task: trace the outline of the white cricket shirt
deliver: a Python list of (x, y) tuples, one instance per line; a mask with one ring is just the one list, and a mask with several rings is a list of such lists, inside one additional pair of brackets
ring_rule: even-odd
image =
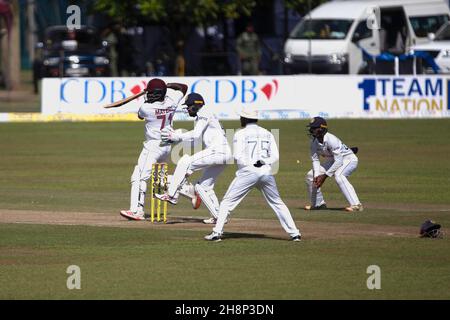
[(177, 107), (184, 95), (181, 91), (177, 90), (168, 89), (164, 101), (158, 101), (151, 103), (143, 103), (138, 112), (138, 117), (145, 119), (145, 137), (146, 141), (153, 140), (161, 140), (161, 130), (165, 127), (172, 127), (173, 118)]
[(272, 133), (254, 123), (250, 123), (244, 128), (235, 133), (233, 141), (233, 148), (234, 158), (236, 159), (239, 170), (244, 168), (252, 170), (259, 170), (254, 165), (258, 160), (266, 164), (262, 167), (270, 172), (271, 165), (279, 160), (279, 151), (274, 137)]
[(210, 148), (218, 150), (225, 150), (229, 148), (227, 139), (226, 138), (225, 132), (218, 119), (213, 113), (207, 110), (205, 106), (198, 111), (195, 121), (194, 129), (185, 133), (181, 134), (181, 139), (184, 141), (194, 140), (195, 141), (202, 139), (202, 142), (205, 148)]
[(341, 140), (331, 133), (327, 132), (324, 136), (323, 143), (321, 143), (315, 138), (312, 139), (310, 147), (311, 147), (311, 157), (313, 164), (314, 177), (320, 175), (320, 156), (328, 159), (329, 160), (334, 159), (333, 165), (326, 171), (326, 175), (331, 176), (334, 174), (337, 169), (341, 167), (343, 163), (343, 159), (345, 156), (354, 155), (353, 151), (344, 144)]

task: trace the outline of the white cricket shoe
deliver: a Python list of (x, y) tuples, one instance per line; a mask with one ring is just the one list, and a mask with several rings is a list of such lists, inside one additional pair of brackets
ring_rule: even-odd
[(203, 222), (205, 224), (216, 224), (217, 220), (216, 218), (212, 217), (208, 219), (204, 219)]
[(120, 213), (121, 216), (129, 220), (140, 221), (144, 221), (145, 219), (144, 212), (142, 211), (135, 212), (128, 210), (121, 210)]
[(212, 233), (204, 237), (204, 239), (208, 241), (212, 241), (217, 242), (222, 241), (222, 234), (212, 231)]
[(364, 210), (363, 206), (361, 205), (363, 204), (356, 204), (358, 205), (353, 205), (345, 208), (344, 210), (348, 212), (360, 212)]
[[(217, 220), (217, 218), (212, 217), (208, 219), (204, 219), (203, 222), (205, 224), (216, 224)], [(228, 219), (226, 219), (225, 222), (226, 225), (228, 223)]]
[(301, 240), (301, 235), (297, 235), (292, 237), (291, 236), (291, 241), (296, 242), (300, 242)]
[(156, 198), (162, 201), (166, 201), (174, 205), (176, 205), (178, 201), (178, 198), (171, 197), (166, 193), (162, 194), (155, 194), (155, 198)]

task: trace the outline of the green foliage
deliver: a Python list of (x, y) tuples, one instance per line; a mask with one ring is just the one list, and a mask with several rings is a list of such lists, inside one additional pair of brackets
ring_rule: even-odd
[(170, 27), (175, 28), (190, 26), (206, 25), (218, 22), (221, 18), (236, 19), (243, 15), (250, 16), (256, 4), (255, 0), (232, 0), (228, 1), (212, 0), (139, 0), (131, 3), (119, 0), (98, 0), (94, 6), (94, 10), (105, 13), (111, 17), (126, 24), (134, 23), (136, 19), (146, 20), (150, 22), (165, 23)]
[(95, 11), (106, 14), (107, 15), (113, 17), (121, 18), (126, 16), (126, 15), (130, 13), (129, 9), (131, 9), (133, 5), (128, 2), (114, 1), (100, 0), (95, 3), (94, 7)]
[(301, 14), (305, 14), (309, 12), (309, 7), (311, 10), (323, 3), (328, 2), (327, 0), (285, 0), (285, 4), (287, 8), (292, 9), (296, 11)]
[(227, 2), (222, 4), (222, 10), (224, 14), (225, 17), (231, 19), (236, 19), (240, 17), (242, 15), (246, 16), (250, 16), (254, 7), (256, 6), (256, 1), (246, 0), (236, 0), (234, 1), (229, 1)]

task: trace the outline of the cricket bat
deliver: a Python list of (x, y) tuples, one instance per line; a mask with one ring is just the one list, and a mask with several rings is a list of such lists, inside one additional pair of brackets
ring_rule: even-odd
[(104, 106), (104, 108), (114, 108), (122, 106), (140, 97), (146, 93), (148, 91), (144, 90), (143, 91), (139, 93), (129, 97), (123, 99), (118, 101)]

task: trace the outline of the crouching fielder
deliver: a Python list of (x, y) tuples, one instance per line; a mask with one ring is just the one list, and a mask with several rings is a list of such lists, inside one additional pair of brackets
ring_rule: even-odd
[(178, 162), (166, 194), (161, 195), (157, 194), (155, 195), (158, 199), (169, 202), (173, 204), (177, 204), (180, 190), (185, 183), (187, 178), (194, 172), (199, 170), (203, 170), (203, 174), (199, 181), (194, 186), (196, 193), (208, 209), (212, 217), (203, 221), (205, 224), (215, 224), (218, 214), (219, 202), (214, 190), (214, 185), (217, 178), (222, 172), (232, 156), (231, 150), (222, 127), (216, 116), (204, 108), (205, 103), (203, 97), (197, 93), (192, 93), (187, 96), (184, 104), (190, 116), (196, 118), (194, 130), (183, 133), (179, 133), (170, 129), (162, 131), (162, 140), (168, 142), (191, 141), (197, 141), (201, 140), (205, 149), (191, 156), (187, 155), (183, 155)]
[[(352, 149), (347, 147), (342, 141), (333, 134), (329, 133), (326, 120), (320, 117), (313, 118), (308, 126), (311, 138), (311, 156), (313, 169), (308, 172), (306, 176), (306, 181), (307, 187), (311, 200), (311, 205), (305, 206), (305, 210), (315, 210), (326, 209), (326, 204), (320, 188), (324, 182), (326, 178), (334, 175), (336, 182), (350, 205), (344, 209), (349, 212), (359, 211), (363, 211), (363, 207), (359, 200), (354, 188), (349, 181), (348, 178), (357, 167), (358, 163), (358, 159)], [(326, 161), (321, 165), (319, 156), (325, 157)], [(358, 149), (354, 148), (355, 152)]]
[(236, 176), (230, 185), (220, 205), (218, 220), (211, 234), (205, 236), (205, 239), (211, 241), (221, 241), (223, 228), (228, 216), (251, 190), (254, 186), (261, 191), (267, 202), (276, 214), (283, 228), (291, 237), (292, 241), (301, 241), (301, 235), (294, 222), (289, 210), (280, 197), (274, 177), (271, 173), (271, 165), (279, 160), (279, 152), (274, 137), (270, 132), (256, 124), (257, 120), (257, 113), (254, 111), (242, 111), (240, 115), (241, 117), (241, 125), (244, 129), (237, 132), (234, 137), (234, 156), (237, 162), (238, 168)]

